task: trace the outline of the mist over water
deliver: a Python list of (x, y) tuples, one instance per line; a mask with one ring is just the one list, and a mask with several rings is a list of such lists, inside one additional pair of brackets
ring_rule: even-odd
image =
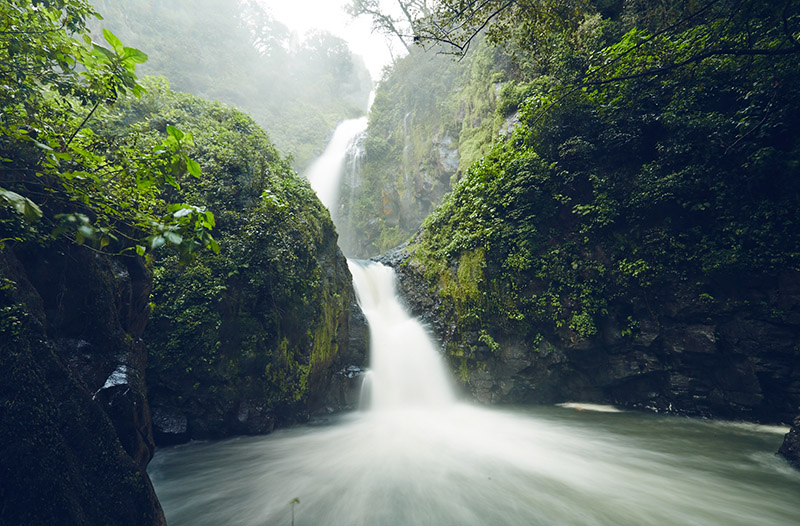
[(774, 427), (744, 426), (622, 412), (605, 412), (608, 408), (577, 405), (547, 408), (486, 409), (457, 402), (437, 352), (418, 323), (404, 312), (394, 289), (393, 271), (383, 266), (351, 264), (358, 293), (373, 332), (371, 408), (317, 425), (281, 431), (265, 437), (240, 438), (216, 443), (197, 443), (159, 451), (149, 469), (170, 525), (291, 525), (291, 501), (296, 498), (295, 525), (677, 525), (796, 525), (800, 492), (800, 476), (773, 454), (783, 436)]
[[(564, 403), (562, 407), (482, 408), (459, 402), (440, 354), (420, 323), (409, 316), (396, 292), (394, 270), (375, 263), (349, 262), (360, 304), (369, 322), (371, 335), (370, 368), (361, 411), (260, 437), (239, 438), (218, 442), (200, 442), (159, 450), (148, 468), (170, 526), (290, 525), (305, 526), (406, 526), (587, 525), (610, 526), (681, 525), (714, 526), (795, 525), (800, 511), (800, 475), (774, 454), (782, 439), (783, 429), (623, 412), (604, 406)], [(306, 173), (325, 206), (335, 207), (346, 152), (367, 124), (364, 118), (341, 123), (323, 156)]]

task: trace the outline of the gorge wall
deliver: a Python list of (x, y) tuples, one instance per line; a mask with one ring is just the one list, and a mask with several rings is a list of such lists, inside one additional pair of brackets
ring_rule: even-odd
[(0, 474), (2, 478), (0, 524), (103, 524), (158, 525), (166, 523), (144, 468), (155, 452), (144, 380), (146, 353), (141, 337), (148, 315), (148, 300), (151, 284), (150, 274), (139, 258), (110, 258), (70, 244), (58, 243), (54, 247), (21, 246), (0, 251), (2, 319), (0, 326)]
[[(92, 126), (103, 136), (136, 145), (145, 152), (159, 144), (168, 123), (176, 123), (193, 135), (194, 156), (204, 165), (204, 179), (182, 181), (181, 189), (170, 188), (170, 198), (198, 203), (191, 210), (214, 210), (219, 253), (209, 250), (186, 260), (173, 245), (141, 258), (131, 248), (111, 256), (87, 239), (84, 246), (65, 236), (52, 240), (44, 220), (32, 226), (8, 206), (2, 209), (3, 228), (14, 225), (0, 249), (0, 518), (0, 524), (164, 524), (164, 517), (145, 470), (156, 446), (202, 438), (269, 433), (274, 427), (307, 420), (313, 411), (328, 412), (353, 406), (368, 345), (365, 321), (355, 301), (350, 275), (329, 216), (307, 183), (295, 174), (251, 118), (234, 109), (169, 90), (164, 81), (149, 80), (150, 94), (139, 100), (122, 102)], [(43, 234), (25, 239), (38, 226)]]
[[(679, 285), (663, 294), (631, 304), (611, 304), (595, 336), (582, 338), (572, 331), (542, 334), (541, 327), (522, 324), (504, 328), (494, 315), (478, 324), (461, 316), (439, 287), (425, 278), (424, 269), (403, 249), (379, 259), (396, 267), (405, 298), (413, 312), (424, 319), (440, 341), (445, 354), (469, 396), (484, 403), (548, 403), (586, 401), (681, 414), (766, 422), (791, 422), (800, 406), (800, 366), (796, 357), (800, 343), (800, 273), (790, 272), (739, 282), (720, 283), (716, 304), (710, 305), (697, 301), (698, 291)], [(623, 332), (630, 315), (640, 321), (635, 335)]]
[(153, 314), (143, 337), (149, 350), (148, 384), (157, 444), (170, 444), (196, 438), (218, 438), (231, 435), (269, 433), (275, 427), (304, 421), (315, 411), (351, 407), (367, 352), (365, 324), (357, 306), (345, 258), (337, 246), (337, 235), (329, 215), (305, 180), (299, 177), (253, 119), (236, 109), (170, 90), (163, 80), (149, 79), (147, 96), (118, 105), (118, 112), (103, 124), (111, 133), (126, 136), (134, 129), (140, 145), (156, 140), (168, 122), (193, 135), (194, 156), (203, 168), (202, 179), (185, 181), (172, 198), (214, 211), (220, 253), (202, 252), (187, 262), (166, 247), (154, 261)]
[[(483, 119), (489, 134), (476, 134), (478, 155), (464, 162), (463, 131), (459, 141), (460, 166), (450, 190), (410, 237), (403, 248), (379, 257), (396, 267), (412, 311), (426, 318), (467, 395), (490, 404), (586, 400), (674, 413), (769, 422), (791, 422), (800, 410), (800, 336), (798, 301), (800, 258), (800, 193), (797, 176), (800, 136), (790, 124), (800, 118), (797, 60), (718, 53), (698, 44), (693, 35), (720, 32), (720, 38), (741, 43), (754, 16), (778, 34), (785, 18), (775, 7), (753, 1), (745, 11), (722, 5), (707, 18), (686, 20), (665, 30), (646, 4), (617, 3), (589, 7), (565, 25), (539, 26), (537, 32), (515, 34), (498, 25), (488, 38), (496, 49), (483, 78), (496, 80), (495, 92), (481, 95), (492, 118)], [(469, 92), (475, 85), (458, 78), (452, 92)], [(451, 128), (464, 125), (455, 112), (447, 115)], [(669, 67), (650, 68), (670, 55)], [(737, 20), (721, 29), (716, 20)], [(394, 161), (395, 175), (402, 172), (402, 162)], [(519, 8), (522, 19), (532, 13)], [(765, 46), (777, 43), (765, 36)], [(435, 145), (426, 146), (435, 158)]]

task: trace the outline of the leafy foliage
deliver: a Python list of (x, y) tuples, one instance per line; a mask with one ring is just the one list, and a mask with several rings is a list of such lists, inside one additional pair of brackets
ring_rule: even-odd
[[(324, 385), (327, 370), (339, 353), (340, 330), (349, 307), (346, 265), (336, 247), (333, 226), (328, 215), (306, 181), (297, 176), (254, 121), (236, 109), (170, 90), (163, 79), (146, 79), (147, 95), (120, 101), (105, 123), (107, 132), (144, 146), (157, 143), (162, 129), (177, 126), (193, 137), (192, 155), (203, 167), (203, 176), (172, 190), (175, 201), (195, 203), (214, 212), (220, 253), (202, 253), (187, 265), (181, 265), (177, 252), (155, 259), (151, 320), (144, 338), (149, 347), (148, 380), (152, 404), (187, 414), (193, 425), (206, 426), (204, 433), (218, 435), (249, 430), (230, 427), (236, 420), (237, 403), (257, 404), (274, 424), (301, 418)], [(188, 213), (186, 207), (177, 209), (176, 214)]]
[(174, 128), (147, 152), (94, 132), (92, 126), (109, 105), (125, 93), (140, 97), (144, 91), (135, 74), (135, 68), (148, 58), (141, 51), (126, 46), (109, 30), (103, 32), (108, 48), (92, 41), (85, 33), (87, 19), (97, 15), (86, 2), (77, 0), (41, 1), (15, 0), (0, 7), (0, 60), (0, 103), (4, 109), (0, 127), (0, 172), (2, 179), (0, 216), (3, 243), (33, 240), (41, 244), (51, 238), (64, 236), (102, 251), (140, 253), (166, 243), (177, 244), (186, 258), (199, 248), (215, 244), (209, 232), (213, 225), (213, 215), (186, 206), (187, 213), (177, 214), (166, 206), (161, 192), (166, 185), (176, 186), (186, 174), (200, 176), (199, 166), (185, 154), (191, 138)]
[(451, 187), (451, 179), (456, 180), (471, 163), (488, 152), (502, 120), (495, 118), (494, 107), (500, 82), (506, 74), (496, 67), (504, 58), (502, 53), (487, 46), (483, 46), (460, 63), (443, 56), (414, 49), (411, 54), (399, 60), (379, 84), (370, 116), (369, 129), (365, 142), (365, 155), (358, 185), (342, 195), (342, 205), (349, 215), (348, 222), (341, 232), (343, 250), (361, 257), (366, 257), (385, 251), (408, 239)]
[[(656, 303), (677, 286), (689, 285), (701, 303), (713, 300), (715, 288), (732, 286), (752, 275), (771, 275), (800, 266), (800, 190), (796, 176), (800, 159), (800, 134), (792, 124), (800, 118), (800, 75), (792, 42), (780, 20), (794, 28), (793, 2), (780, 6), (742, 2), (723, 23), (712, 9), (666, 32), (651, 29), (658, 24), (636, 11), (592, 21), (597, 37), (586, 40), (596, 48), (564, 46), (560, 62), (551, 63), (550, 74), (506, 87), (498, 111), (515, 112), (520, 122), (512, 137), (470, 168), (464, 178), (427, 221), (410, 247), (416, 260), (422, 263), (433, 286), (452, 301), (464, 329), (528, 331), (533, 342), (543, 334), (574, 342), (593, 337), (611, 309), (635, 302)], [(483, 261), (481, 274), (462, 272), (465, 262), (478, 257)], [(574, 82), (576, 72), (581, 72), (581, 89), (561, 89)], [(631, 336), (639, 321), (628, 318), (624, 332)], [(588, 49), (595, 65), (581, 59)], [(683, 11), (668, 20), (685, 19)]]

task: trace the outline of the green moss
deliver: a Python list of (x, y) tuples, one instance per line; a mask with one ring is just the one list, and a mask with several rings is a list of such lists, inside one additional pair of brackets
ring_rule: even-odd
[[(421, 268), (432, 289), (446, 300), (444, 312), (458, 328), (457, 339), (476, 332), (491, 349), (487, 336), (509, 331), (529, 337), (538, 349), (537, 338), (582, 340), (595, 338), (613, 303), (619, 311), (622, 335), (632, 337), (640, 329), (624, 305), (668, 299), (678, 283), (698, 283), (697, 303), (707, 308), (715, 305), (711, 284), (730, 283), (751, 275), (775, 276), (784, 270), (800, 268), (800, 240), (792, 228), (800, 224), (797, 179), (790, 176), (800, 161), (800, 134), (782, 125), (800, 118), (797, 63), (756, 61), (745, 68), (737, 57), (700, 64), (691, 77), (680, 74), (651, 82), (635, 79), (595, 91), (573, 92), (558, 100), (552, 95), (560, 82), (556, 76), (543, 76), (535, 80), (507, 81), (500, 91), (496, 119), (517, 111), (520, 122), (512, 138), (493, 144), (487, 154), (478, 126), (462, 132), (460, 147), (468, 146), (475, 136), (477, 160), (466, 171), (408, 246), (415, 265)], [(763, 129), (744, 136), (736, 124), (742, 116), (768, 108)], [(774, 92), (758, 79), (774, 65), (788, 82)], [(726, 138), (736, 149), (709, 142), (708, 137)], [(452, 354), (456, 366), (464, 366), (460, 355)], [(462, 108), (468, 113), (475, 105), (469, 101)], [(770, 96), (782, 99), (780, 106), (770, 102)], [(462, 82), (462, 92), (473, 89)]]
[(115, 118), (106, 125), (121, 134), (132, 124), (144, 145), (154, 130), (172, 122), (194, 135), (195, 157), (203, 166), (203, 179), (184, 182), (180, 198), (205, 206), (217, 215), (216, 235), (221, 247), (220, 254), (202, 253), (188, 265), (182, 265), (175, 255), (165, 254), (155, 261), (151, 319), (145, 337), (151, 356), (148, 365), (149, 391), (153, 404), (182, 412), (212, 435), (235, 433), (237, 405), (243, 402), (257, 402), (278, 424), (304, 418), (317, 392), (324, 388), (332, 364), (340, 352), (340, 333), (346, 330), (340, 322), (349, 307), (349, 291), (344, 260), (336, 248), (333, 224), (306, 181), (296, 175), (255, 123), (237, 110), (169, 90), (163, 83), (150, 80), (149, 94), (139, 101), (129, 101), (119, 107)]
[(476, 42), (475, 51), (458, 63), (432, 51), (428, 53), (417, 50), (400, 60), (380, 83), (371, 112), (367, 138), (365, 142), (366, 155), (360, 176), (360, 184), (344, 194), (342, 204), (348, 216), (347, 226), (340, 232), (342, 245), (346, 252), (361, 257), (371, 256), (394, 247), (410, 238), (425, 218), (451, 188), (451, 181), (459, 181), (467, 167), (487, 153), (496, 139), (495, 103), (499, 80), (507, 75), (499, 63), (500, 51)]

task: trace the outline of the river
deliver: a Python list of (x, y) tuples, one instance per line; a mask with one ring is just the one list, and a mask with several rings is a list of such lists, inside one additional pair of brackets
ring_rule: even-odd
[(367, 409), (263, 436), (214, 442), (200, 442), (159, 450), (148, 468), (170, 526), (235, 525), (375, 526), (428, 525), (632, 525), (796, 525), (800, 511), (800, 475), (774, 454), (786, 429), (618, 411), (610, 407), (570, 404), (559, 407), (484, 408), (460, 402), (439, 355), (420, 324), (405, 313), (395, 291), (393, 270), (376, 264), (364, 265), (350, 262), (356, 288), (371, 329), (371, 370)]

